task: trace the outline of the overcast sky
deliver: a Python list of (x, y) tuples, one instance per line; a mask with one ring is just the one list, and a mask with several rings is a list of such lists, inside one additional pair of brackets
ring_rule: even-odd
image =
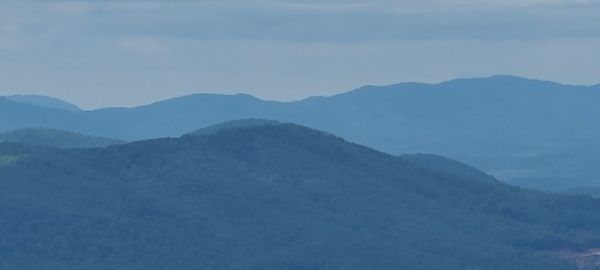
[(600, 0), (349, 0), (345, 1), (323, 0), (293, 1), (289, 0), (149, 1), (29, 1), (0, 1), (0, 95), (37, 93), (62, 98), (86, 108), (139, 105), (165, 98), (200, 92), (221, 93), (248, 93), (265, 99), (290, 100), (316, 95), (328, 95), (353, 89), (368, 84), (380, 85), (409, 81), (436, 82), (459, 77), (477, 77), (498, 74), (508, 74), (575, 84), (595, 84), (600, 82)]

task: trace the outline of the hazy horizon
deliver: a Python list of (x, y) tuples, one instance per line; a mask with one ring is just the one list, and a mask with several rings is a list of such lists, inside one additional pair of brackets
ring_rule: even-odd
[(344, 1), (275, 1), (271, 0), (231, 1), (164, 1), (6, 1), (0, 11), (0, 60), (0, 95), (33, 93), (61, 98), (87, 109), (111, 106), (134, 106), (172, 97), (201, 92), (229, 94), (241, 92), (269, 100), (293, 100), (316, 95), (330, 95), (365, 85), (385, 85), (408, 81), (431, 83), (466, 77), (484, 77), (496, 74), (508, 74), (572, 84), (598, 84), (600, 35), (596, 15), (600, 8), (599, 1), (532, 0), (528, 1), (471, 1), (467, 0), (379, 1), (350, 0)]
[(438, 270), (577, 270), (600, 269), (600, 105), (600, 0), (4, 0), (0, 9), (0, 233), (0, 269), (38, 270), (123, 269), (137, 270), (192, 269)]
[(369, 86), (382, 87), (400, 84), (411, 83), (436, 85), (455, 80), (464, 79), (481, 79), (501, 76), (512, 77), (536, 81), (545, 81), (564, 85), (592, 87), (595, 86), (600, 85), (600, 83), (592, 84), (572, 84), (551, 80), (544, 80), (536, 78), (530, 78), (513, 75), (501, 74), (496, 74), (494, 75), (479, 77), (470, 77), (452, 78), (452, 79), (435, 82), (406, 81), (389, 84), (374, 85), (372, 84), (365, 84), (347, 89), (342, 89), (338, 91), (333, 91), (330, 93), (302, 96), (296, 98), (284, 99), (275, 99), (258, 96), (251, 93), (253, 91), (245, 92), (238, 92), (234, 91), (224, 92), (215, 91), (197, 92), (190, 92), (182, 95), (168, 96), (142, 103), (136, 103), (121, 105), (114, 105), (108, 104), (95, 107), (85, 107), (78, 103), (59, 96), (54, 96), (32, 92), (31, 93), (21, 92), (12, 94), (9, 92), (0, 95), (0, 97), (5, 96), (40, 96), (54, 98), (67, 102), (80, 108), (83, 110), (94, 110), (108, 108), (131, 108), (148, 105), (167, 100), (186, 96), (199, 94), (216, 95), (248, 95), (265, 101), (284, 102), (295, 102), (314, 97), (325, 97), (338, 95)]

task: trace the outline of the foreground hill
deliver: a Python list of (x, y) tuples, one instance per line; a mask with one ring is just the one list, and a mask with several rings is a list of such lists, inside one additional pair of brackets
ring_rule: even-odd
[(560, 250), (578, 251), (597, 246), (600, 233), (600, 202), (586, 197), (549, 195), (508, 186), (470, 172), (468, 178), (456, 173), (466, 168), (440, 160), (440, 168), (427, 168), (414, 159), (394, 157), (315, 130), (289, 124), (280, 124), (221, 129), (211, 135), (158, 139), (100, 148), (63, 150), (4, 143), (0, 145), (0, 194), (0, 268), (7, 269), (408, 269), (419, 270), (442, 269), (574, 269), (573, 265), (554, 256), (552, 252)]
[(199, 127), (242, 118), (264, 118), (297, 123), (341, 135), (350, 140), (390, 153), (399, 154), (420, 152), (440, 154), (469, 163), (508, 182), (530, 187), (559, 190), (581, 187), (600, 187), (600, 167), (594, 165), (600, 160), (600, 126), (596, 123), (600, 115), (600, 86), (574, 86), (507, 76), (495, 76), (487, 78), (455, 80), (438, 84), (407, 83), (387, 86), (369, 86), (331, 97), (317, 97), (295, 102), (274, 102), (261, 100), (247, 95), (220, 95), (200, 94), (172, 99), (134, 108), (113, 108), (82, 112), (69, 112), (0, 100), (0, 131), (31, 127), (51, 127), (100, 136), (130, 140), (183, 135)]
[(283, 123), (277, 121), (265, 119), (240, 119), (236, 120), (228, 121), (221, 123), (202, 128), (193, 132), (187, 135), (193, 135), (197, 136), (204, 135), (209, 135), (214, 134), (224, 129), (238, 128), (247, 127), (252, 127), (268, 125), (279, 125)]
[(113, 139), (98, 137), (88, 136), (76, 133), (56, 129), (38, 128), (32, 128), (30, 129), (20, 129), (5, 133), (0, 133), (0, 142), (9, 142), (30, 145), (35, 145), (51, 147), (66, 148), (82, 148), (103, 147), (105, 146), (124, 143), (124, 141)]

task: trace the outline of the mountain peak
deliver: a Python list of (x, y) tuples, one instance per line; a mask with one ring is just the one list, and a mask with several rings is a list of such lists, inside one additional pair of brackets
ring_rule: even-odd
[(500, 74), (486, 77), (468, 78), (461, 78), (447, 81), (437, 84), (443, 86), (465, 84), (473, 85), (477, 86), (486, 85), (508, 87), (516, 85), (523, 86), (542, 86), (546, 87), (553, 86), (567, 86), (556, 82), (536, 79), (525, 78), (518, 76), (510, 75), (506, 75)]
[[(563, 270), (572, 269), (556, 260), (540, 256), (544, 251), (589, 245), (600, 223), (598, 201), (540, 194), (481, 179), (477, 174), (463, 174), (463, 167), (434, 156), (417, 156), (411, 162), (330, 136), (320, 131), (292, 124), (267, 125), (223, 130), (214, 135), (149, 140), (105, 148), (62, 150), (33, 149), (24, 155), (13, 145), (0, 145), (0, 175), (4, 226), (0, 226), (0, 233), (8, 236), (3, 245), (17, 247), (5, 255), (8, 259), (38, 262), (42, 265), (74, 266), (59, 269), (82, 269), (94, 262), (98, 269), (114, 266), (130, 269), (172, 269), (200, 265), (212, 269), (380, 269), (382, 265), (390, 269), (528, 269)], [(429, 169), (417, 160), (440, 159), (439, 166)], [(73, 254), (73, 261), (60, 254)], [(33, 235), (37, 241), (22, 241)]]
[(61, 110), (74, 112), (82, 110), (79, 107), (73, 104), (60, 99), (55, 98), (41, 95), (12, 95), (10, 96), (4, 96), (5, 99), (13, 102), (27, 104), (46, 108), (57, 109)]
[(279, 125), (284, 123), (278, 121), (265, 119), (255, 118), (245, 119), (233, 120), (220, 123), (205, 127), (191, 133), (188, 135), (193, 135), (197, 136), (202, 135), (209, 135), (214, 134), (222, 130), (227, 129), (238, 128), (259, 126), (272, 125)]

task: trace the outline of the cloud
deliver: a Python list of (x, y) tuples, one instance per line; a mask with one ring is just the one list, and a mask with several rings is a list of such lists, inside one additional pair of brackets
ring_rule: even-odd
[(369, 10), (380, 10), (402, 12), (408, 11), (412, 12), (416, 11), (427, 12), (457, 10), (471, 10), (495, 8), (509, 8), (514, 7), (518, 8), (529, 7), (543, 7), (590, 6), (597, 5), (600, 1), (596, 0), (399, 0), (376, 0), (372, 1), (358, 0), (347, 0), (343, 1), (337, 0), (260, 0), (256, 1), (228, 1), (238, 3), (251, 3), (255, 4), (259, 3), (265, 6), (285, 7), (289, 9), (300, 9), (319, 10), (342, 11)]
[[(342, 42), (359, 42), (375, 40), (415, 40), (445, 38), (464, 38), (506, 40), (556, 38), (574, 36), (600, 36), (597, 18), (600, 8), (598, 0), (407, 0), (400, 1), (384, 0), (367, 1), (363, 0), (334, 1), (330, 0), (297, 0), (159, 1), (91, 1), (53, 1), (31, 4), (15, 4), (1, 12), (0, 26), (4, 29), (18, 29), (24, 32), (68, 32), (72, 35), (145, 36), (168, 38), (189, 38), (201, 40), (274, 40)], [(26, 13), (30, 16), (19, 16)]]
[(600, 23), (597, 18), (600, 11), (599, 1), (527, 0), (345, 0), (259, 0), (133, 1), (84, 0), (80, 1), (8, 1), (0, 11), (0, 94), (36, 92), (70, 99), (86, 107), (140, 104), (167, 97), (199, 91), (228, 93), (246, 92), (267, 98), (288, 100), (318, 94), (329, 94), (367, 84), (384, 84), (405, 81), (422, 81), (433, 82), (464, 76), (483, 76), (498, 73), (520, 75), (572, 83), (597, 83), (600, 67)]
[(170, 48), (165, 44), (158, 39), (154, 37), (148, 36), (144, 36), (140, 37), (126, 37), (121, 39), (116, 42), (117, 47), (128, 51), (133, 53), (140, 54), (154, 54), (158, 53), (163, 54), (167, 54), (170, 52)]
[(82, 1), (59, 1), (52, 3), (51, 1), (49, 7), (51, 11), (63, 15), (84, 15), (90, 13), (96, 9), (97, 3)]

